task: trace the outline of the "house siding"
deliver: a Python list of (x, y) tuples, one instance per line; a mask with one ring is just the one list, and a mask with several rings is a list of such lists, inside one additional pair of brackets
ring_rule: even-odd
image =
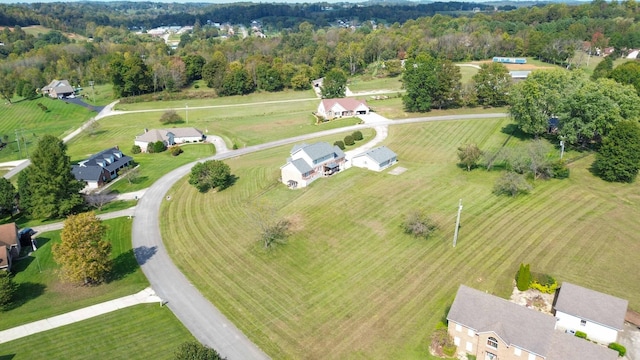
[[(557, 310), (555, 315), (558, 320), (556, 324), (556, 329), (565, 330), (569, 329), (570, 330), (581, 331), (587, 334), (589, 339), (605, 344), (617, 341), (618, 331), (609, 327), (604, 326), (586, 319), (583, 319)], [(581, 326), (581, 320), (586, 320), (585, 324)]]

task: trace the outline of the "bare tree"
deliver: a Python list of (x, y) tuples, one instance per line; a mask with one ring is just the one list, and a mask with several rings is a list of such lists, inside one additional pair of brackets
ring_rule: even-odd
[(260, 235), (258, 240), (262, 243), (265, 249), (269, 249), (276, 245), (285, 243), (290, 233), (289, 230), (290, 224), (289, 220), (278, 217), (277, 210), (274, 206), (266, 204), (250, 203), (246, 209), (246, 213), (253, 223), (260, 230)]
[(125, 168), (123, 173), (121, 177), (127, 180), (129, 184), (133, 184), (134, 183), (138, 180), (140, 176), (139, 167), (132, 165), (130, 165)]

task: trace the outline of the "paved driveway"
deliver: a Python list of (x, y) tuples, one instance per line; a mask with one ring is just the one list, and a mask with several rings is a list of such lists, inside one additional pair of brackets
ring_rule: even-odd
[(81, 98), (77, 97), (73, 98), (65, 98), (61, 100), (63, 101), (72, 104), (79, 105), (84, 107), (90, 110), (95, 111), (99, 113), (105, 107), (103, 106), (95, 106), (85, 103)]

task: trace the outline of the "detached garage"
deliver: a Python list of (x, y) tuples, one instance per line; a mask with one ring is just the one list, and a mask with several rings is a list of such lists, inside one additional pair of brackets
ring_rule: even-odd
[(380, 146), (358, 155), (354, 156), (352, 160), (352, 166), (364, 168), (375, 171), (381, 171), (393, 165), (397, 162), (397, 154), (385, 146)]

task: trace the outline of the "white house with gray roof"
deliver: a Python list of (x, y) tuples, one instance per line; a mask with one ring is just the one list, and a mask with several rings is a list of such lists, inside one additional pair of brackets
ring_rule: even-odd
[(142, 134), (135, 137), (134, 145), (140, 146), (142, 152), (146, 152), (148, 148), (149, 144), (161, 141), (167, 146), (172, 146), (185, 143), (195, 143), (203, 141), (206, 137), (200, 130), (192, 127), (186, 128), (156, 129), (147, 130)]
[(281, 167), (281, 181), (291, 188), (296, 188), (305, 187), (318, 178), (330, 176), (340, 171), (345, 169), (345, 154), (339, 147), (330, 145), (325, 142), (319, 142), (310, 145), (306, 144), (295, 145), (290, 152), (290, 156), (286, 164)]
[(449, 333), (460, 352), (476, 356), (478, 360), (614, 360), (618, 357), (618, 352), (555, 329), (556, 318), (533, 309), (527, 308), (490, 294), (461, 285), (458, 290), (456, 297), (447, 316)]
[(561, 287), (556, 301), (554, 305), (555, 316), (557, 319), (556, 328), (563, 330), (581, 331), (587, 334), (589, 339), (606, 344), (617, 341), (618, 332), (623, 330), (624, 320), (629, 301), (572, 284), (564, 282)]
[(74, 89), (67, 80), (52, 80), (49, 84), (41, 89), (42, 94), (47, 94), (53, 98), (60, 98), (74, 94)]
[(380, 146), (353, 157), (351, 165), (354, 166), (364, 168), (375, 171), (381, 171), (393, 165), (397, 162), (397, 154), (385, 146)]

